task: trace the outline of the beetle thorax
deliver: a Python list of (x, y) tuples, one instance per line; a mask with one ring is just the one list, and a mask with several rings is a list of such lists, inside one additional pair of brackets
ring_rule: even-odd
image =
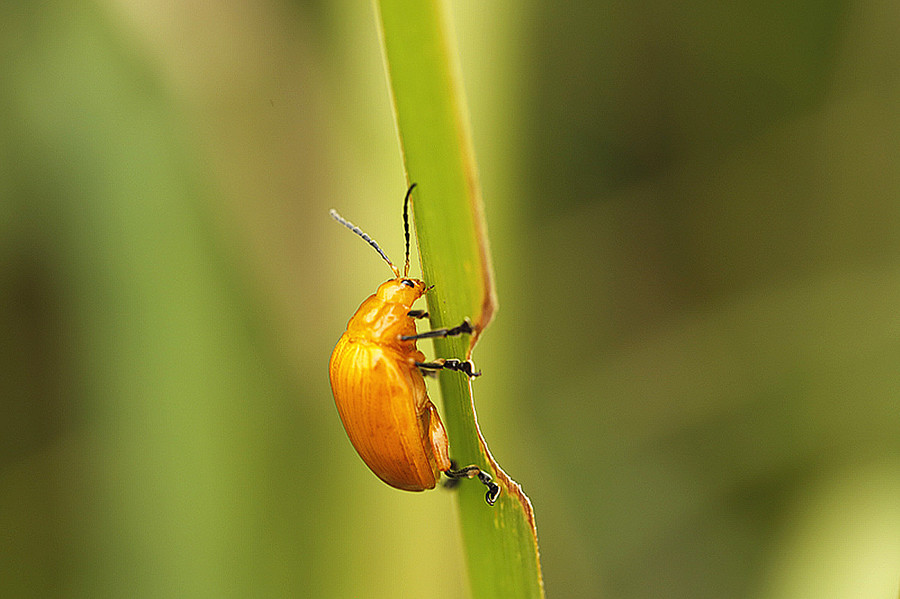
[(347, 333), (357, 339), (364, 339), (377, 344), (393, 347), (405, 352), (415, 347), (415, 341), (400, 341), (400, 336), (416, 335), (415, 321), (408, 314), (413, 303), (425, 293), (426, 288), (423, 282), (418, 279), (391, 279), (380, 285), (376, 293), (365, 300), (348, 324)]

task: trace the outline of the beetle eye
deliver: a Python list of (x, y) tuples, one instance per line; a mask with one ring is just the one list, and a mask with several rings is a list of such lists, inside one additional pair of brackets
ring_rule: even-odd
[(412, 288), (414, 285), (413, 281), (408, 279), (404, 279), (400, 282), (402, 282), (402, 284)]

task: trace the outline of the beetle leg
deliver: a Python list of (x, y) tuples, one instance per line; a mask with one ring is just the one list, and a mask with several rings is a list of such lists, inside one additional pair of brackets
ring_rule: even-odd
[(415, 319), (429, 318), (429, 314), (427, 311), (418, 309), (420, 310), (412, 310), (407, 313), (407, 317), (408, 316)]
[(459, 326), (451, 328), (444, 328), (414, 335), (402, 336), (399, 338), (403, 341), (431, 338), (457, 336), (463, 334), (469, 334), (474, 333), (474, 328), (467, 317)]
[[(447, 479), (442, 482), (442, 487), (449, 490), (455, 489), (459, 485), (461, 478), (452, 478), (448, 476)], [(450, 471), (454, 471), (457, 470), (457, 464), (455, 460), (451, 459), (450, 462)]]
[(419, 365), (421, 374), (425, 377), (432, 378), (437, 378), (437, 370), (424, 368), (418, 363), (416, 364)]
[(450, 469), (443, 472), (449, 479), (454, 480), (477, 477), (487, 488), (485, 496), (485, 500), (489, 505), (493, 506), (499, 497), (500, 491), (500, 487), (493, 481), (491, 476), (476, 465), (472, 465), (456, 470)]
[(417, 362), (415, 363), (423, 372), (443, 369), (461, 372), (472, 378), (482, 375), (480, 371), (474, 371), (474, 364), (471, 360), (445, 359), (438, 359), (432, 362)]

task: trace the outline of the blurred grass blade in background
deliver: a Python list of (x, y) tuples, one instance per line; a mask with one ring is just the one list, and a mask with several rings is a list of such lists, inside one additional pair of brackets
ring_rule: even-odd
[[(413, 207), (424, 280), (436, 287), (427, 295), (433, 328), (455, 325), (468, 316), (476, 323), (477, 333), (473, 339), (435, 339), (435, 352), (439, 357), (465, 357), (491, 318), (496, 304), (479, 187), (456, 56), (445, 5), (441, 2), (406, 3), (395, 0), (383, 0), (376, 3), (394, 109), (409, 182), (418, 184), (413, 196)], [(451, 443), (451, 456), (461, 465), (475, 463), (493, 473), (503, 492), (493, 509), (484, 504), (484, 488), (476, 483), (459, 485), (460, 518), (473, 597), (543, 597), (543, 589), (533, 509), (520, 487), (505, 474), (493, 460), (480, 434), (475, 417), (471, 383), (456, 373), (442, 373), (440, 379), (444, 405), (444, 417)]]

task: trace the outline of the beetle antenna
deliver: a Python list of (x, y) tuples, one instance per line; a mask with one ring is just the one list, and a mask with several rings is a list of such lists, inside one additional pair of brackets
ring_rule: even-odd
[[(397, 278), (399, 278), (399, 271), (393, 264), (376, 242), (358, 227), (342, 217), (333, 209), (328, 212), (334, 219), (349, 229), (354, 233), (358, 235), (378, 252), (381, 257), (385, 260), (392, 270)], [(407, 258), (407, 271), (408, 269), (408, 256)], [(408, 248), (407, 250), (407, 257), (408, 255)]]
[(408, 213), (409, 201), (413, 190), (416, 186), (416, 183), (412, 183), (408, 189), (405, 197), (403, 214), (405, 238), (406, 250), (405, 258), (404, 277), (408, 275), (409, 268), (410, 246), (410, 233)]

